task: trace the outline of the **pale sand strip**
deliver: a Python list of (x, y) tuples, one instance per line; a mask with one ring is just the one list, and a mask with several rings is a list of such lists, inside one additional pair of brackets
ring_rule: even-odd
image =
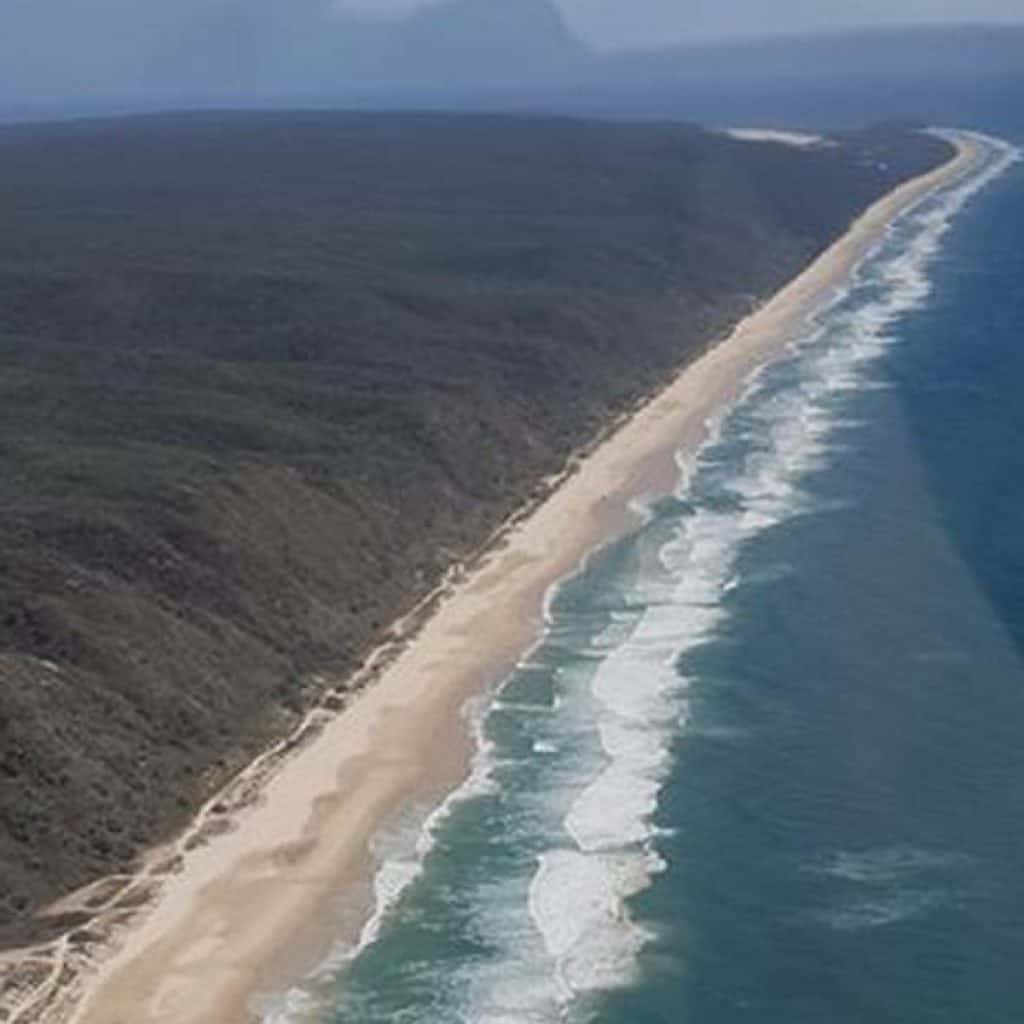
[(822, 136), (798, 132), (758, 129), (749, 129), (735, 128), (726, 129), (724, 133), (740, 141), (761, 142), (770, 142), (804, 148), (828, 144)]
[(971, 168), (978, 148), (964, 137), (956, 161), (903, 186), (869, 209), (843, 238), (725, 340), (682, 371), (670, 385), (580, 463), (579, 468), (497, 546), (465, 582), (458, 584), (410, 645), (352, 707), (330, 721), (321, 735), (291, 758), (266, 782), (259, 801), (238, 816), (233, 830), (186, 854), (182, 870), (165, 880), (151, 910), (123, 934), (120, 949), (93, 973), (76, 1011), (45, 1018), (85, 1024), (237, 1024), (249, 1021), (252, 995), (281, 987), (312, 966), (341, 931), (354, 937), (370, 911), (371, 839), (386, 819), (414, 799), (438, 799), (465, 778), (471, 746), (461, 711), (467, 700), (497, 682), (541, 634), (543, 597), (552, 584), (573, 571), (590, 551), (634, 522), (630, 504), (637, 497), (670, 491), (678, 477), (676, 453), (696, 448), (711, 416), (733, 399), (754, 370), (780, 352), (805, 320), (848, 276), (893, 218), (932, 189)]

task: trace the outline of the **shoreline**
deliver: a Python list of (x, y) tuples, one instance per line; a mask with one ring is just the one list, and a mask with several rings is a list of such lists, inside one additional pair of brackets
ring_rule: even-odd
[[(434, 805), (466, 779), (473, 746), (462, 709), (499, 682), (542, 634), (545, 595), (595, 551), (634, 525), (636, 499), (671, 492), (679, 477), (678, 452), (693, 453), (705, 437), (709, 419), (736, 399), (752, 373), (781, 353), (799, 328), (877, 244), (890, 222), (932, 191), (970, 170), (979, 150), (968, 135), (956, 135), (959, 154), (944, 166), (900, 186), (869, 208), (838, 241), (721, 341), (678, 372), (667, 386), (590, 447), (572, 457), (545, 497), (521, 510), (498, 530), (466, 576), (456, 567), (443, 584), (396, 625), (358, 674), (360, 696), (340, 713), (313, 712), (299, 733), (261, 757), (203, 809), (181, 841), (154, 853), (147, 867), (115, 888), (109, 907), (119, 949), (81, 980), (93, 960), (70, 935), (58, 941), (50, 971), (7, 1020), (86, 1024), (248, 1024), (253, 996), (284, 990), (320, 962), (339, 935), (354, 942), (373, 911), (371, 842), (381, 826), (410, 804)], [(94, 906), (79, 893), (57, 905), (62, 910)], [(98, 900), (104, 882), (88, 890)], [(145, 910), (132, 910), (132, 895)]]

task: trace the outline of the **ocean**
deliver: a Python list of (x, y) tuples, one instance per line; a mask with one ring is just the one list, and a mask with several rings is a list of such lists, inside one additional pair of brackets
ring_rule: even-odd
[(1024, 169), (1011, 146), (990, 141), (985, 170), (930, 197), (899, 220), (848, 283), (722, 416), (696, 457), (682, 465), (678, 492), (646, 509), (643, 527), (597, 554), (550, 595), (545, 636), (496, 693), (469, 709), (479, 742), (472, 777), (440, 809), (413, 809), (379, 840), (378, 908), (357, 950), (340, 950), (313, 979), (267, 1006), (265, 1020), (329, 1024), (645, 1024), (1002, 1022), (1017, 1017), (1024, 986), (1024, 471)]

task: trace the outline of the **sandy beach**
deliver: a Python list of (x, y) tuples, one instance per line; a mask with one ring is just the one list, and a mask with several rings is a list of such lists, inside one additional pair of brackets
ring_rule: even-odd
[(463, 711), (468, 700), (498, 683), (541, 634), (545, 593), (593, 550), (635, 524), (635, 500), (670, 492), (679, 482), (678, 452), (693, 452), (705, 435), (709, 419), (736, 397), (755, 370), (783, 350), (809, 315), (830, 297), (898, 215), (930, 191), (971, 169), (978, 148), (964, 135), (955, 161), (924, 177), (905, 184), (868, 210), (842, 239), (716, 346), (679, 373), (669, 385), (574, 466), (548, 498), (509, 528), (463, 579), (454, 579), (413, 639), (374, 673), (375, 679), (344, 711), (314, 719), (319, 732), (281, 760), (255, 764), (242, 782), (248, 789), (238, 811), (222, 798), (210, 802), (189, 834), (171, 848), (155, 852), (145, 872), (117, 882), (106, 902), (97, 886), (65, 906), (98, 910), (92, 929), (117, 938), (84, 951), (68, 936), (39, 961), (39, 977), (5, 1019), (10, 1024), (44, 1019), (51, 1024), (249, 1024), (256, 996), (285, 988), (313, 967), (339, 939), (355, 941), (373, 907), (371, 841), (382, 825), (408, 804), (434, 805), (466, 776), (473, 747)]

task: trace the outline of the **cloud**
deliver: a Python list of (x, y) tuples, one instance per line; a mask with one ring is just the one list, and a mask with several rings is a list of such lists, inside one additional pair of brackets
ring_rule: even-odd
[(333, 9), (339, 15), (352, 15), (364, 18), (385, 20), (404, 17), (437, 0), (334, 0)]

